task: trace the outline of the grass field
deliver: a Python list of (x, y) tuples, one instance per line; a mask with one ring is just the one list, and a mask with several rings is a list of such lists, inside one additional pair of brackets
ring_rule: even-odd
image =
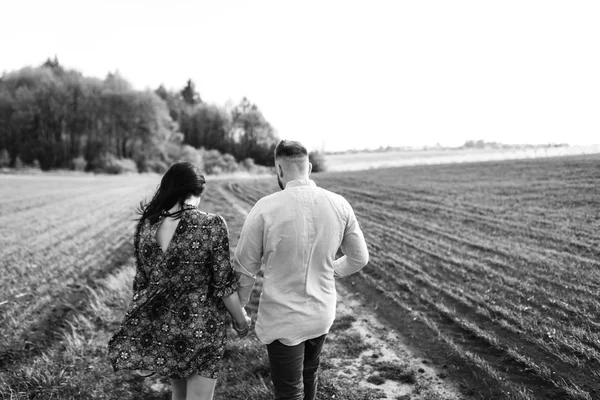
[[(600, 155), (517, 161), (421, 166), (313, 175), (319, 185), (344, 195), (352, 203), (369, 245), (372, 260), (362, 272), (342, 281), (343, 287), (400, 336), (422, 360), (428, 360), (445, 372), (441, 378), (459, 384), (463, 399), (600, 399), (600, 344), (598, 288), (600, 281)], [(119, 323), (131, 294), (133, 209), (158, 183), (157, 176), (102, 177), (0, 176), (0, 399), (56, 398), (167, 399), (169, 394), (162, 378), (143, 379), (128, 373), (113, 374), (105, 358), (105, 344)], [(412, 386), (410, 396), (396, 399), (442, 399), (412, 365), (380, 362), (364, 356), (372, 345), (352, 329), (361, 319), (343, 312), (335, 326), (323, 370), (322, 390), (318, 399), (362, 399), (385, 398), (381, 383), (389, 380)], [(254, 337), (229, 343), (217, 394), (217, 399), (269, 399), (270, 385), (265, 350)], [(228, 222), (233, 249), (246, 212), (257, 199), (276, 190), (274, 179), (211, 180), (200, 208), (222, 214)], [(364, 371), (368, 363), (367, 384), (355, 384), (337, 370), (356, 358)], [(249, 309), (256, 312), (259, 284)]]

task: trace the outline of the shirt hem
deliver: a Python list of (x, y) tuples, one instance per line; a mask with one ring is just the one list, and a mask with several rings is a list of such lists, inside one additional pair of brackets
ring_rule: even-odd
[(263, 338), (257, 334), (258, 339), (265, 345), (269, 345), (278, 339), (283, 345), (288, 346), (295, 346), (303, 342), (320, 337), (329, 332), (329, 328), (325, 330), (314, 333), (312, 333), (293, 340), (289, 340), (284, 338)]

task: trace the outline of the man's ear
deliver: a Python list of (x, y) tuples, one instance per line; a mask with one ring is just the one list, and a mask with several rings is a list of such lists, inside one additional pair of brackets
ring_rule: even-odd
[(310, 175), (312, 171), (312, 163), (309, 162), (308, 165), (308, 175)]
[(279, 178), (283, 178), (284, 176), (284, 172), (282, 167), (281, 164), (277, 164), (276, 166), (278, 174), (281, 177)]

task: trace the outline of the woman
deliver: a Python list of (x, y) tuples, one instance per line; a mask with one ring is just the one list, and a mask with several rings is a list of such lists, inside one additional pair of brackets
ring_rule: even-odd
[(197, 210), (204, 188), (205, 180), (197, 166), (188, 162), (178, 162), (171, 166), (162, 179), (159, 187), (152, 200), (139, 209), (140, 217), (134, 237), (136, 273), (133, 284), (133, 298), (120, 329), (109, 342), (109, 357), (115, 369), (142, 370), (170, 377), (173, 400), (212, 399), (217, 376), (226, 341), (226, 309), (231, 315), (234, 327), (242, 338), (247, 333), (251, 321), (240, 304), (237, 292), (237, 281), (230, 263), (228, 233), (225, 221), (221, 216)]

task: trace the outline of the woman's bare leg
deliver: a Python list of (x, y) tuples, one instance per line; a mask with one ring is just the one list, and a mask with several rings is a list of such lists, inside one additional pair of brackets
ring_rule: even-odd
[(200, 376), (196, 374), (187, 379), (187, 400), (212, 400), (213, 398), (214, 390), (216, 382), (216, 379), (212, 379)]
[(187, 392), (187, 384), (185, 379), (170, 379), (171, 384), (172, 396), (172, 400), (186, 400)]

